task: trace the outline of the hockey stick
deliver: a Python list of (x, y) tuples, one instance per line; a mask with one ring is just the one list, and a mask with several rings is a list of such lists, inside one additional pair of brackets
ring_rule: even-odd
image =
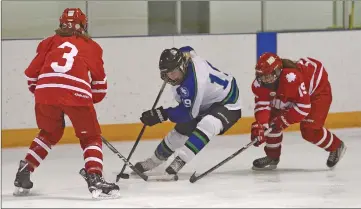
[(125, 165), (127, 165), (138, 175), (145, 181), (149, 180), (148, 179), (148, 176), (143, 173), (142, 173), (135, 168), (133, 164), (126, 159), (114, 146), (103, 137), (101, 135), (101, 138), (104, 144), (115, 154), (121, 159), (124, 161)]
[[(137, 170), (132, 163), (125, 158), (114, 146), (103, 137), (101, 136), (103, 143), (114, 153), (118, 155), (118, 157), (122, 159), (126, 165), (127, 165), (139, 176), (145, 181), (177, 181), (178, 179), (178, 175), (171, 175), (153, 176), (149, 176)], [(83, 174), (82, 176), (84, 177)]]
[[(247, 149), (251, 146), (255, 144), (257, 141), (258, 140), (253, 140), (253, 141), (249, 143), (234, 153), (230, 156), (228, 157), (224, 160), (208, 170), (200, 175), (196, 176), (196, 171), (193, 173), (189, 180), (192, 184), (193, 183), (197, 181), (207, 175), (221, 166), (235, 157)], [(272, 130), (270, 127), (265, 133), (265, 136), (267, 136)]]
[[(137, 146), (145, 130), (146, 126), (147, 125), (143, 125), (143, 126), (137, 138), (135, 143), (132, 148), (127, 159), (129, 161)], [(165, 80), (161, 88), (153, 105), (152, 108), (153, 109), (155, 108), (164, 90), (167, 83)], [(121, 171), (116, 177), (116, 182), (118, 182), (120, 178), (124, 178), (127, 179), (129, 178), (129, 174), (124, 174), (125, 169), (127, 164), (124, 164), (124, 165)]]

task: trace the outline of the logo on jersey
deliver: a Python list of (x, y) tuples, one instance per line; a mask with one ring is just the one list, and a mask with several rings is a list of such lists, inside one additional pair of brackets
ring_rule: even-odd
[(255, 88), (261, 87), (260, 86), (260, 85), (258, 81), (256, 79), (253, 84)]
[(179, 93), (182, 98), (187, 98), (189, 96), (189, 92), (187, 88), (182, 86), (182, 87), (179, 88)]
[(291, 83), (292, 82), (296, 80), (296, 76), (292, 71), (290, 74), (289, 72), (286, 76), (287, 81)]
[(270, 94), (268, 94), (272, 97), (276, 96), (276, 92), (270, 92)]

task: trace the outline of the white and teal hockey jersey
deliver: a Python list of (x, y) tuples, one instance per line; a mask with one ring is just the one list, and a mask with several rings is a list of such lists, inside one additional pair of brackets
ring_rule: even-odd
[(179, 123), (188, 122), (204, 112), (214, 103), (220, 103), (225, 105), (229, 110), (237, 110), (241, 109), (241, 100), (239, 96), (239, 91), (236, 80), (233, 76), (227, 74), (220, 71), (208, 62), (197, 55), (192, 47), (187, 46), (179, 49), (185, 53), (190, 53), (191, 57), (188, 64), (185, 78), (181, 84), (172, 88), (176, 99), (179, 103), (179, 105), (173, 108), (167, 108), (166, 110), (169, 118), (172, 122)]

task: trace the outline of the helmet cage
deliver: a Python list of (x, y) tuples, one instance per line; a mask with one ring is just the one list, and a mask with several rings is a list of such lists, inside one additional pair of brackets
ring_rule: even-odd
[[(165, 81), (169, 84), (175, 86), (180, 84), (184, 79), (186, 71), (185, 69), (184, 62), (181, 62), (183, 63), (179, 66), (173, 69), (161, 69), (160, 75), (161, 73), (161, 79)], [(169, 78), (167, 74), (167, 73), (171, 72), (175, 72), (173, 71), (180, 71), (182, 74), (183, 75), (179, 78), (174, 80)]]
[(256, 74), (256, 78), (259, 83), (266, 84), (270, 84), (276, 82), (279, 77), (281, 73), (281, 69), (279, 68), (276, 69), (269, 74), (257, 73)]

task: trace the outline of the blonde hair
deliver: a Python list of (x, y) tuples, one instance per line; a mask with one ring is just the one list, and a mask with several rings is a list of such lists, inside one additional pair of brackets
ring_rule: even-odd
[(289, 68), (298, 69), (297, 64), (296, 66), (296, 62), (293, 61), (288, 59), (281, 59), (282, 61), (282, 67), (285, 68)]

